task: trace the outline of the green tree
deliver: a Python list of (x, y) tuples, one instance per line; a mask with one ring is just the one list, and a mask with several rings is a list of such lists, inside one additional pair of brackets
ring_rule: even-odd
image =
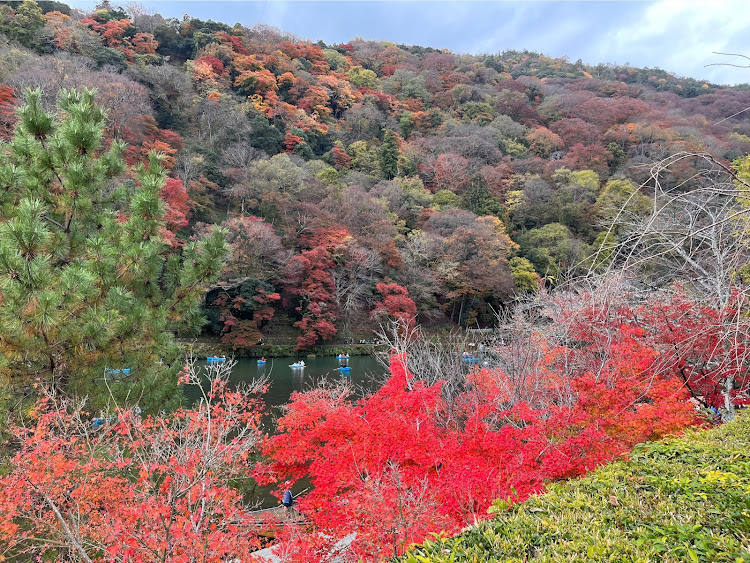
[(469, 182), (461, 198), (461, 207), (481, 216), (488, 215), (493, 215), (507, 221), (507, 213), (505, 208), (495, 194), (493, 194), (484, 178), (477, 173)]
[(457, 195), (449, 190), (444, 189), (438, 191), (433, 197), (432, 202), (434, 209), (441, 211), (450, 207), (458, 207), (462, 199)]
[[(159, 194), (166, 178), (158, 155), (151, 153), (148, 163), (128, 170), (122, 158), (125, 145), (116, 141), (107, 146), (102, 137), (106, 114), (94, 103), (95, 91), (60, 91), (57, 115), (44, 112), (39, 89), (26, 92), (27, 105), (20, 110), (14, 138), (0, 145), (0, 241), (0, 379), (6, 389), (13, 383), (27, 384), (31, 378), (40, 379), (67, 393), (91, 395), (94, 406), (104, 396), (108, 377), (120, 380), (109, 384), (116, 397), (130, 392), (131, 398), (139, 397), (144, 408), (156, 407), (175, 397), (177, 351), (171, 331), (195, 329), (203, 325), (199, 307), (205, 283), (218, 276), (225, 252), (224, 234), (216, 229), (203, 241), (187, 243), (180, 252), (164, 243), (164, 208)], [(113, 370), (129, 368), (126, 378)]]
[(261, 115), (256, 115), (252, 121), (252, 134), (248, 142), (252, 147), (262, 150), (271, 155), (275, 155), (281, 151), (284, 138), (283, 133), (278, 130), (274, 125), (270, 124), (266, 118)]
[(627, 155), (619, 144), (615, 142), (611, 142), (606, 146), (607, 151), (611, 153), (612, 157), (608, 159), (608, 163), (609, 167), (613, 170), (617, 169), (619, 166), (627, 161)]
[(26, 0), (14, 9), (8, 5), (0, 7), (0, 33), (5, 33), (9, 39), (17, 41), (28, 48), (33, 46), (36, 31), (43, 27), (45, 22), (41, 8), (34, 1)]
[(516, 288), (519, 293), (533, 293), (538, 289), (540, 277), (534, 269), (533, 264), (525, 258), (519, 257), (514, 257), (509, 260), (509, 265)]
[(347, 74), (352, 84), (357, 87), (373, 88), (377, 83), (377, 74), (373, 71), (359, 66), (355, 66), (349, 70)]
[(413, 116), (412, 112), (408, 111), (404, 111), (401, 115), (399, 119), (399, 127), (401, 135), (404, 139), (407, 139), (416, 126), (413, 120)]
[(550, 223), (539, 228), (530, 230), (519, 237), (519, 243), (521, 247), (521, 252), (533, 265), (535, 270), (540, 273), (546, 278), (557, 278), (560, 273), (576, 265), (580, 257), (580, 242), (573, 237), (567, 227), (559, 223)]
[(640, 193), (638, 188), (631, 180), (625, 179), (612, 179), (605, 185), (596, 201), (596, 206), (598, 207), (600, 215), (606, 220), (615, 220), (617, 223), (617, 218), (626, 215), (645, 216), (650, 212), (652, 205), (651, 201), (647, 196)]
[(393, 131), (388, 130), (385, 134), (379, 155), (381, 171), (384, 177), (389, 180), (397, 177), (399, 171), (398, 166), (400, 151), (398, 138)]
[(380, 169), (380, 154), (377, 146), (372, 146), (372, 142), (362, 141), (356, 141), (348, 146), (347, 152), (351, 159), (351, 169), (363, 172), (372, 176), (378, 176)]

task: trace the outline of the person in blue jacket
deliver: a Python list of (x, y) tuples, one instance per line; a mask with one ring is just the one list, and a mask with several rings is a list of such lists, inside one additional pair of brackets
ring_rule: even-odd
[[(293, 496), (291, 491), (288, 487), (283, 494), (282, 500), (282, 504), (285, 508), (287, 514), (290, 515), (292, 511), (292, 508), (294, 504)], [(291, 485), (288, 480), (285, 484), (287, 486)]]

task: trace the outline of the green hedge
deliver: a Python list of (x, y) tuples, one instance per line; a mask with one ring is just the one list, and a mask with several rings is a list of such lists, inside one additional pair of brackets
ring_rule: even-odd
[(513, 506), (501, 500), (495, 503), (496, 518), (473, 527), (452, 538), (439, 537), (415, 548), (397, 561), (412, 563), (445, 562), (615, 561), (620, 562), (705, 561), (750, 562), (750, 413), (744, 413), (736, 421), (707, 431), (690, 431), (681, 438), (638, 446), (627, 461), (617, 462), (600, 468), (584, 478), (550, 486), (547, 493)]

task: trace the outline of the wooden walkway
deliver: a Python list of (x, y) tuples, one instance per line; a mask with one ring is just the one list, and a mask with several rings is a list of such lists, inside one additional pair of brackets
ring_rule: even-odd
[(270, 508), (262, 509), (250, 512), (250, 516), (258, 522), (279, 521), (285, 521), (290, 519), (293, 515), (299, 516), (299, 513), (293, 507), (289, 513), (283, 505), (278, 505), (280, 506)]
[(249, 515), (255, 521), (251, 525), (257, 529), (257, 534), (262, 537), (271, 538), (275, 537), (274, 529), (279, 526), (285, 526), (289, 524), (299, 524), (303, 525), (309, 523), (308, 519), (294, 508), (289, 511), (282, 505), (275, 507), (253, 511)]

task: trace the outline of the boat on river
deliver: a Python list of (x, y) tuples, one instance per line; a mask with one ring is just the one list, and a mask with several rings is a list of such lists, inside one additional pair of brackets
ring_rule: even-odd
[(258, 365), (265, 365), (267, 362), (268, 361), (264, 358), (260, 358), (262, 359), (258, 359), (257, 362)]
[(350, 366), (339, 366), (338, 369), (339, 371), (344, 372), (350, 372), (351, 368)]
[(295, 362), (294, 363), (289, 365), (290, 368), (295, 369), (300, 369), (305, 367), (305, 362), (302, 360)]
[(472, 354), (465, 352), (461, 355), (462, 360), (467, 363), (475, 364), (481, 362), (481, 358), (473, 356)]
[(207, 359), (207, 363), (210, 364), (214, 364), (225, 363), (226, 361), (226, 357), (222, 356), (223, 357), (216, 357), (208, 356)]

